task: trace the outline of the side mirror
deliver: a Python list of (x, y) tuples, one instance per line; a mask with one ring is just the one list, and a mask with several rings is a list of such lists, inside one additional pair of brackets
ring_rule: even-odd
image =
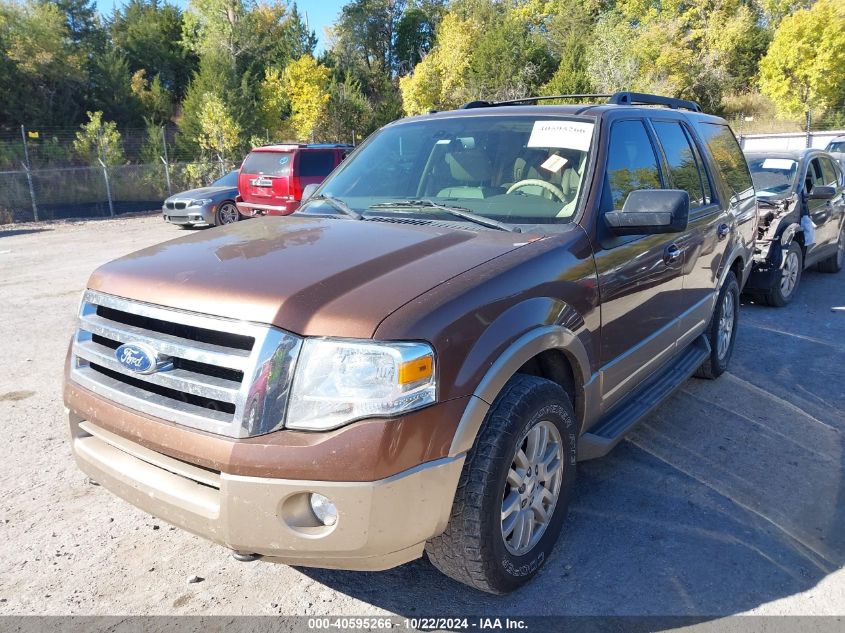
[(640, 235), (664, 233), (677, 233), (687, 229), (689, 214), (689, 197), (687, 192), (682, 190), (655, 190), (635, 190), (630, 192), (624, 203), (622, 211), (607, 212), (604, 216), (607, 225), (614, 234), (621, 235)]
[(832, 186), (824, 186), (820, 185), (813, 187), (809, 195), (809, 199), (822, 200), (830, 200), (836, 196), (836, 189)]
[(304, 202), (313, 195), (320, 185), (315, 183), (312, 183), (305, 186), (303, 190), (301, 201)]

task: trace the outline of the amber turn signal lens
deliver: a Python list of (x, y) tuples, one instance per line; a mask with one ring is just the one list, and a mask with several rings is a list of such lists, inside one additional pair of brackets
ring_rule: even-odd
[(416, 359), (402, 363), (399, 368), (399, 384), (406, 384), (411, 383), (428, 378), (432, 375), (433, 369), (433, 358), (430, 354)]

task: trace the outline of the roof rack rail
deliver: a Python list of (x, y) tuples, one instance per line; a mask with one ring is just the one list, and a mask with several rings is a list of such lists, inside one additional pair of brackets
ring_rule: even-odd
[(684, 109), (696, 112), (702, 112), (700, 105), (693, 101), (642, 93), (622, 91), (623, 92), (617, 92), (610, 96), (608, 103), (618, 105), (659, 105), (668, 107), (674, 109)]
[(535, 105), (539, 101), (568, 99), (583, 100), (588, 99), (609, 98), (613, 95), (607, 94), (568, 94), (564, 95), (556, 95), (534, 96), (516, 99), (494, 102), (479, 100), (466, 103), (460, 106), (459, 109), (469, 109), (510, 105), (530, 104)]
[(535, 105), (540, 101), (571, 99), (576, 100), (584, 100), (607, 99), (607, 104), (622, 105), (658, 105), (676, 109), (684, 109), (696, 112), (703, 112), (698, 103), (692, 101), (644, 93), (621, 91), (611, 94), (577, 94), (534, 96), (497, 102), (480, 100), (471, 101), (460, 106), (459, 109), (469, 109), (493, 107), (512, 105)]

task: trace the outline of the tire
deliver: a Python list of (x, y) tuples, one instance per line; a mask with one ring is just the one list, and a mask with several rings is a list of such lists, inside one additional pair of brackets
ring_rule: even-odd
[(783, 263), (781, 267), (781, 279), (776, 282), (765, 296), (766, 303), (771, 306), (778, 307), (783, 307), (790, 303), (796, 294), (803, 270), (803, 254), (800, 245), (793, 241), (783, 254)]
[(240, 220), (241, 216), (234, 202), (228, 200), (220, 203), (215, 211), (214, 222), (215, 226), (220, 226), (234, 223)]
[[(539, 377), (517, 374), (505, 386), (491, 407), (474, 446), (468, 453), (459, 482), (449, 522), (443, 534), (430, 540), (426, 546), (427, 556), (434, 566), (447, 576), (482, 591), (498, 594), (510, 592), (529, 581), (550, 556), (566, 516), (575, 481), (577, 430), (571, 401), (565, 391), (557, 384)], [(519, 457), (519, 448), (524, 458), (532, 456), (528, 442), (541, 441), (545, 432), (548, 442), (543, 461), (549, 464), (529, 477), (522, 466), (522, 476), (513, 467), (518, 461), (530, 466), (533, 462)], [(541, 508), (545, 509), (547, 519), (543, 527), (537, 521)], [(513, 500), (508, 505), (511, 511), (503, 521), (502, 512), (506, 499)], [(552, 505), (545, 486), (557, 491), (557, 498)], [(520, 544), (518, 534), (531, 535), (536, 522), (533, 535)], [(549, 478), (543, 474), (550, 465), (555, 473)], [(521, 517), (530, 518), (530, 523), (523, 523)], [(524, 485), (515, 487), (515, 479)]]
[[(733, 272), (729, 272), (719, 293), (713, 315), (706, 334), (711, 350), (707, 359), (696, 371), (695, 375), (700, 378), (713, 379), (717, 378), (726, 371), (734, 349), (737, 329), (740, 295), (738, 282)], [(726, 327), (728, 336), (724, 337)]]
[(833, 255), (819, 262), (818, 267), (819, 271), (825, 273), (836, 273), (840, 271), (845, 263), (845, 226), (839, 233), (837, 245), (837, 252)]

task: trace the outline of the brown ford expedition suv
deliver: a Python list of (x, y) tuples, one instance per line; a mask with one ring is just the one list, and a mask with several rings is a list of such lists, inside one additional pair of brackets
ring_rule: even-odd
[(237, 556), (299, 565), (364, 570), (387, 569), (423, 555), (450, 577), (487, 592), (508, 592), (528, 580), (546, 562), (558, 537), (575, 484), (576, 461), (603, 456), (644, 416), (692, 374), (713, 379), (725, 371), (735, 343), (739, 292), (751, 269), (757, 203), (746, 164), (730, 127), (692, 102), (621, 92), (599, 105), (537, 105), (537, 98), (511, 103), (472, 102), (458, 110), (404, 119), (384, 127), (356, 150), (292, 216), (259, 219), (153, 246), (107, 264), (93, 273), (81, 303), (77, 331), (70, 346), (64, 392), (76, 461), (94, 481), (147, 512), (236, 551)]

